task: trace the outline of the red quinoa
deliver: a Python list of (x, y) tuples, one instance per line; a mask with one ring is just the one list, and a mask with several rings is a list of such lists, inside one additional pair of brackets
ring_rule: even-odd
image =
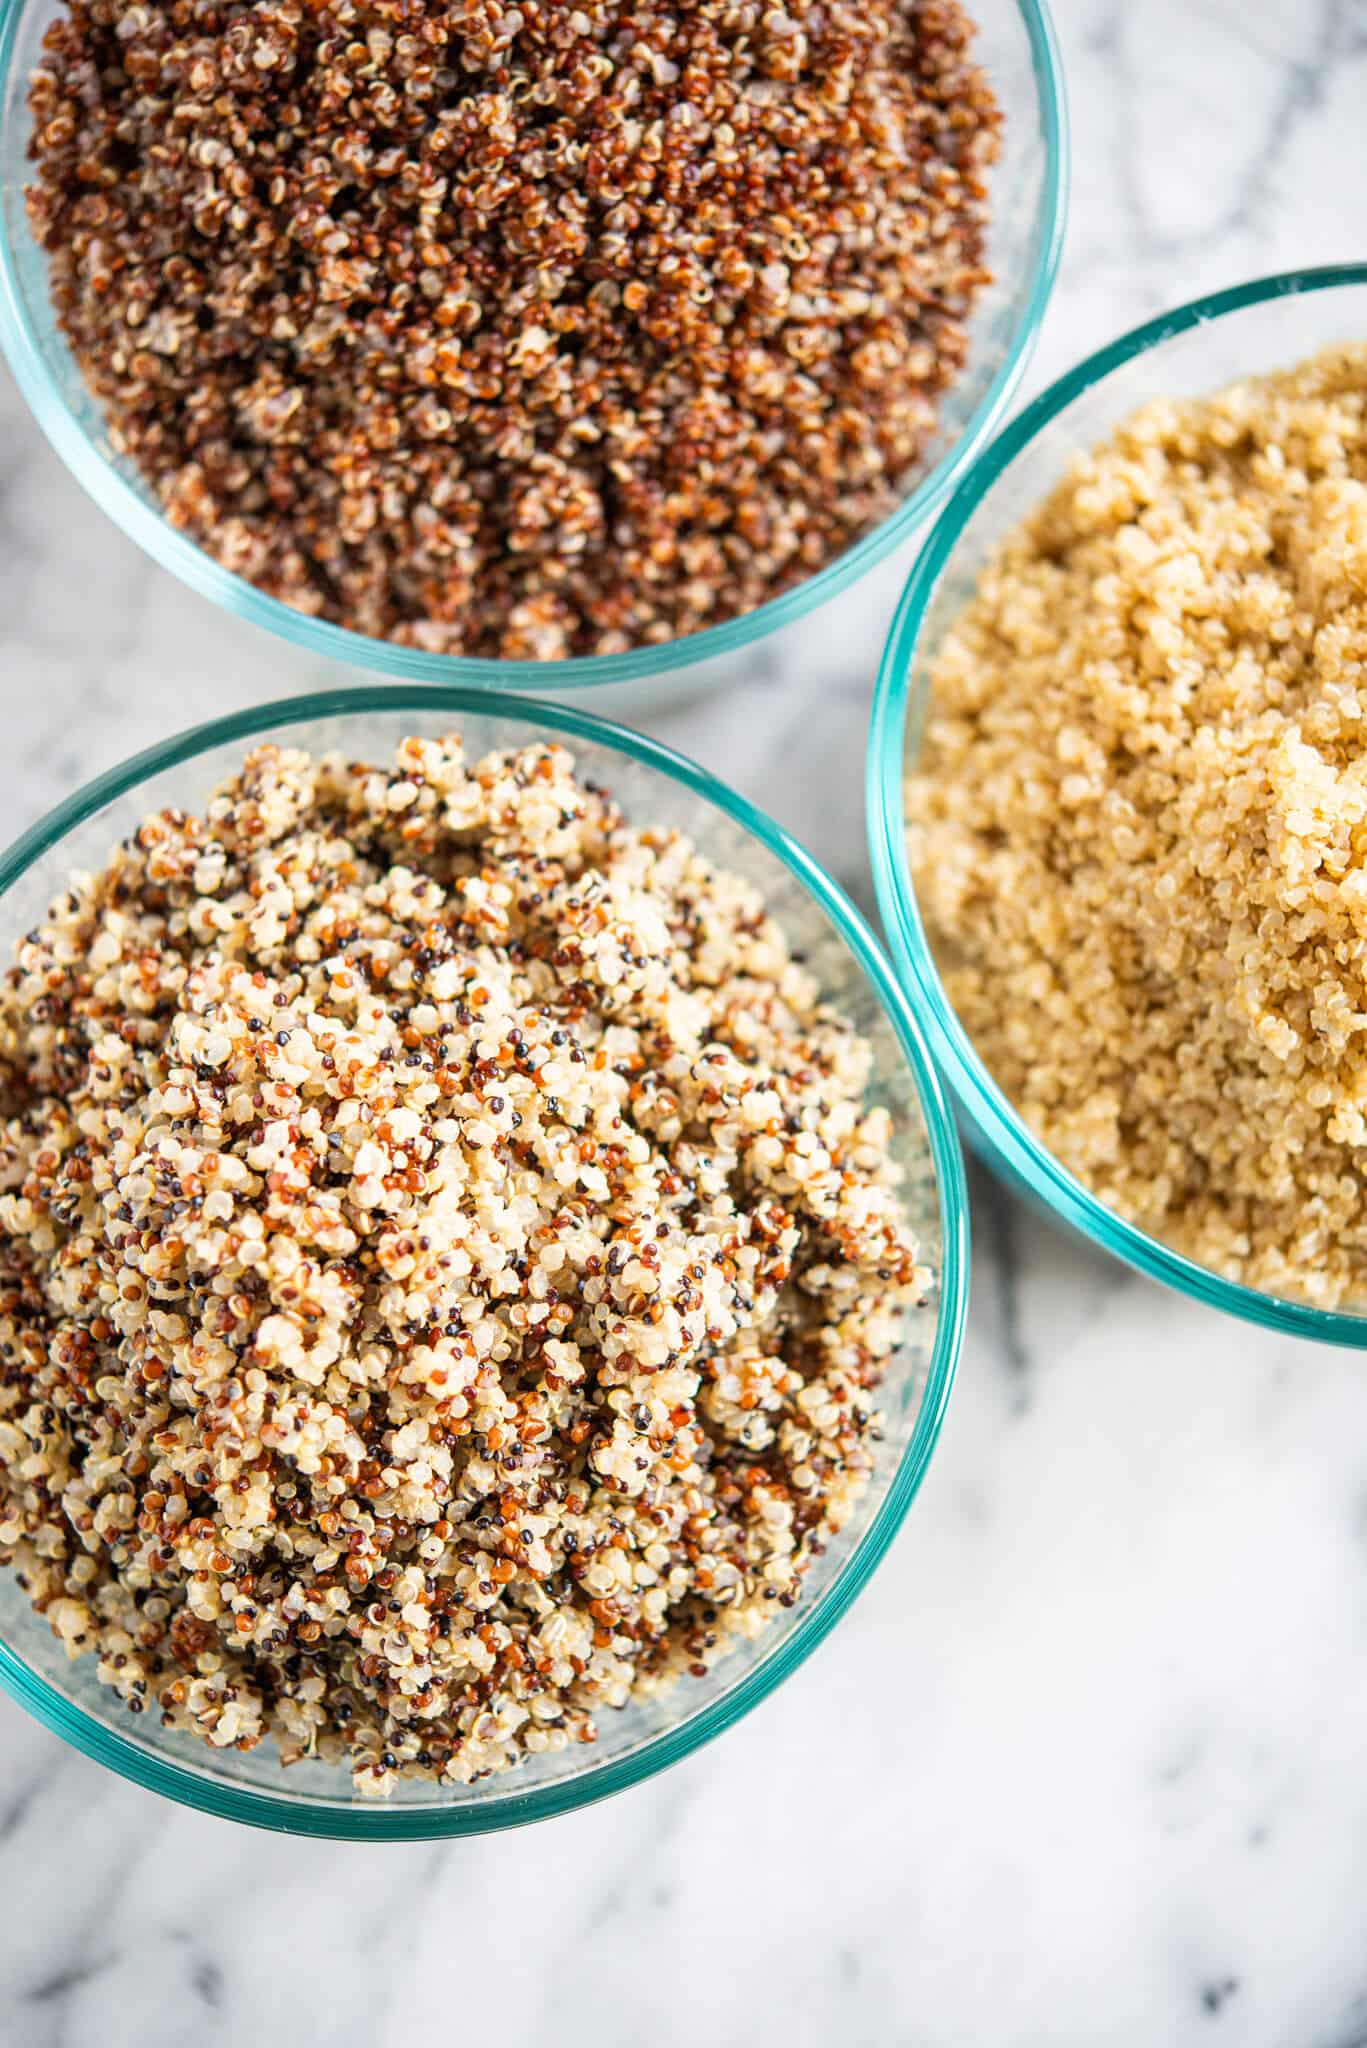
[(123, 451), (155, 490), (169, 518), (227, 566), (285, 603), (363, 632), (454, 654), (557, 658), (668, 640), (749, 610), (816, 571), (887, 514), (934, 428), (937, 399), (964, 366), (967, 317), (983, 272), (984, 177), (1000, 120), (955, 0), (790, 0), (783, 8), (720, 0), (680, 6), (535, 0), (262, 0), (70, 0), (30, 86), (37, 174), (27, 197), (63, 329)]

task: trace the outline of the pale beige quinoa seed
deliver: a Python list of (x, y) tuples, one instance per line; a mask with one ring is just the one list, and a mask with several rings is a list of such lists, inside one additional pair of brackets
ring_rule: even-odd
[(808, 1565), (845, 1521), (874, 1461), (876, 1385), (928, 1283), (895, 1192), (887, 1112), (864, 1107), (870, 1048), (820, 998), (750, 885), (714, 868), (674, 832), (632, 829), (555, 745), (464, 761), (459, 741), (405, 740), (389, 770), (263, 746), (196, 817), (162, 811), (24, 939), (0, 997), (0, 1551), (73, 1656), (89, 1651), (128, 1707), (217, 1744), (347, 1764), (367, 1793), (408, 1775), (466, 1781), (595, 1736), (597, 1715), (713, 1662), (795, 1600)]
[(919, 901), (951, 1001), (988, 1068), (1048, 1148), (1114, 1210), (1224, 1276), (1328, 1308), (1367, 1300), (1367, 746), (1367, 346), (1351, 345), (1203, 400), (1152, 403), (1085, 458), (998, 550), (934, 661), (924, 744), (908, 783), (909, 849)]

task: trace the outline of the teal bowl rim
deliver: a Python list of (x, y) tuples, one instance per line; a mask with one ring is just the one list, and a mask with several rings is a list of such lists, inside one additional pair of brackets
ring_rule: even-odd
[(640, 1782), (681, 1759), (734, 1724), (797, 1668), (845, 1613), (882, 1558), (915, 1497), (940, 1433), (957, 1366), (966, 1315), (969, 1268), (968, 1210), (963, 1164), (954, 1120), (914, 1013), (867, 923), (837, 884), (783, 828), (686, 757), (652, 739), (574, 707), (508, 694), (425, 685), (379, 683), (287, 698), (206, 722), (141, 752), (82, 787), (29, 829), (0, 858), (0, 901), (30, 865), (93, 813), (153, 775), (224, 743), (253, 740), (306, 720), (411, 710), (502, 717), (613, 749), (694, 792), (736, 822), (781, 862), (828, 916), (876, 994), (899, 1042), (924, 1117), (936, 1183), (942, 1241), (939, 1305), (935, 1341), (915, 1428), (870, 1526), (835, 1578), (817, 1594), (785, 1644), (710, 1705), (617, 1761), (524, 1793), (511, 1788), (496, 1804), (414, 1808), (373, 1805), (309, 1805), (300, 1798), (214, 1781), (103, 1726), (28, 1666), (8, 1644), (0, 1640), (0, 1686), (50, 1730), (123, 1777), (199, 1811), (283, 1832), (343, 1839), (408, 1841), (474, 1835), (564, 1814)]
[[(731, 653), (789, 624), (850, 586), (885, 557), (928, 517), (1002, 417), (1029, 362), (1057, 274), (1065, 226), (1069, 162), (1067, 111), (1060, 55), (1046, 0), (1014, 0), (1029, 39), (1045, 158), (1033, 276), (1007, 355), (953, 446), (884, 522), (813, 577), (740, 617), (672, 641), (619, 653), (546, 662), (443, 656), (365, 636), (295, 611), (230, 572), (164, 520), (105, 458), (67, 404), (28, 320), (18, 283), (16, 255), (0, 216), (0, 345), (30, 410), (54, 449), (94, 501), (148, 556), (203, 597), (307, 651), (351, 666), (417, 681), (500, 689), (576, 689), (655, 676)], [(0, 88), (11, 72), (19, 21), (30, 0), (0, 0)]]
[(904, 744), (910, 676), (928, 605), (975, 509), (1020, 452), (1074, 400), (1126, 363), (1197, 327), (1260, 303), (1348, 286), (1367, 287), (1367, 263), (1346, 263), (1270, 275), (1199, 297), (1136, 327), (1080, 362), (1023, 409), (981, 454), (949, 500), (914, 564), (893, 621), (876, 684), (866, 763), (867, 830), (878, 904), (893, 958), (968, 1131), (970, 1143), (995, 1167), (1002, 1166), (1053, 1213), (1132, 1267), (1209, 1306), (1275, 1330), (1343, 1346), (1367, 1348), (1367, 1318), (1286, 1301), (1227, 1280), (1157, 1241), (1104, 1206), (1040, 1144), (989, 1075), (947, 999), (921, 921), (905, 857)]

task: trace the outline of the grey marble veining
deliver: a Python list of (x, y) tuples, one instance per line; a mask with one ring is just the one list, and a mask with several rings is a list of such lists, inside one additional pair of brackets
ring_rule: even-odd
[[(175, 1809), (108, 1777), (0, 1701), (0, 2043), (6, 2048), (162, 2048), (256, 2041), (386, 2048), (464, 2036), (504, 2048), (783, 2043), (891, 2048), (1240, 2044), (1240, 2048), (1362, 2048), (1367, 2041), (1367, 1772), (1367, 1383), (1361, 1359), (1216, 1321), (1061, 1236), (975, 1176), (976, 1280), (969, 1339), (943, 1443), (900, 1540), (851, 1615), (790, 1683), (730, 1735), (642, 1790), (531, 1833), (395, 1851), (260, 1836)], [(1367, 0), (1058, 0), (1073, 112), (1075, 182), (1065, 267), (1026, 389), (1130, 324), (1191, 294), (1276, 267), (1361, 256)], [(0, 816), (8, 838), (80, 780), (180, 724), (321, 681), (317, 667), (217, 613), (149, 566), (80, 494), (0, 381)], [(908, 554), (747, 657), (726, 692), (642, 722), (711, 764), (795, 829), (868, 908), (861, 765), (872, 674)]]

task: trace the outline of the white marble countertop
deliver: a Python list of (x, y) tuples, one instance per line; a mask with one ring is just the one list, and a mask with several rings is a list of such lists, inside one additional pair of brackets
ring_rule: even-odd
[[(278, 1839), (188, 1814), (105, 1774), (0, 1701), (0, 2042), (19, 2048), (293, 2042), (300, 2048), (395, 2048), (465, 2036), (503, 2048), (785, 2043), (787, 2048), (1180, 2047), (1363, 2048), (1367, 2041), (1367, 1370), (1362, 1359), (1218, 1321), (1048, 1230), (978, 1178), (972, 1323), (946, 1435), (898, 1543), (850, 1617), (790, 1683), (731, 1734), (640, 1790), (534, 1832), (397, 1851)], [(1361, 256), (1367, 0), (1056, 0), (1073, 108), (1076, 177), (1065, 266), (1027, 389), (1139, 318), (1201, 290), (1286, 265)], [(318, 669), (212, 610), (138, 557), (62, 472), (0, 372), (0, 831), (6, 839), (78, 781), (177, 725), (316, 682)], [(789, 822), (867, 906), (860, 774), (871, 677), (906, 556), (757, 653), (748, 679), (726, 695), (651, 722)]]

